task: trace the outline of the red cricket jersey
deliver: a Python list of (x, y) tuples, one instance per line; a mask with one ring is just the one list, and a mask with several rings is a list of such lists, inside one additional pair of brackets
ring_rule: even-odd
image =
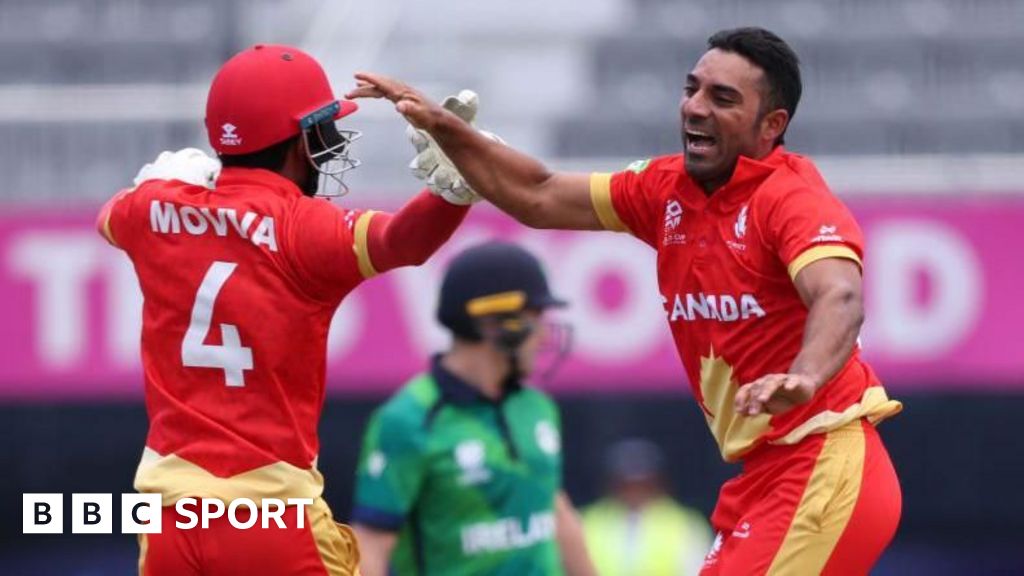
[(761, 443), (792, 444), (812, 433), (828, 432), (862, 416), (876, 422), (901, 410), (900, 403), (889, 400), (876, 376), (856, 349), (843, 368), (805, 404), (780, 415), (741, 416), (734, 412), (733, 401), (738, 387), (769, 373), (786, 373), (800, 349), (808, 312), (792, 281), (803, 267), (822, 258), (847, 258), (860, 264), (863, 256), (862, 232), (846, 207), (833, 195), (809, 159), (778, 148), (760, 162), (741, 156), (731, 180), (709, 198), (686, 173), (682, 154), (633, 163), (627, 170), (613, 174), (594, 174), (591, 178), (591, 195), (596, 212), (606, 229), (629, 232), (658, 251), (658, 282), (673, 336), (694, 392), (725, 460), (736, 461)]
[(146, 402), (150, 423), (145, 452), (136, 476), (136, 490), (162, 493), (166, 505), (182, 497), (317, 497), (323, 488), (315, 463), (318, 450), (317, 427), (325, 391), (326, 341), (331, 320), (343, 297), (373, 272), (366, 247), (366, 234), (372, 214), (344, 210), (324, 200), (305, 197), (293, 183), (270, 171), (225, 167), (214, 191), (177, 181), (151, 180), (110, 200), (100, 215), (99, 226), (109, 241), (126, 252), (133, 263), (144, 297), (142, 349)]

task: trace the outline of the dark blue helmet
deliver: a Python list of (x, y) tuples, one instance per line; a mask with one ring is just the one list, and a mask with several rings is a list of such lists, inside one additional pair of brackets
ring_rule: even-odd
[(527, 309), (542, 310), (548, 308), (565, 306), (566, 302), (551, 295), (541, 264), (537, 258), (519, 246), (504, 242), (488, 242), (469, 248), (461, 253), (450, 263), (442, 283), (437, 316), (441, 324), (463, 339), (479, 341), (482, 337), (478, 328), (478, 319), (488, 316), (515, 315)]

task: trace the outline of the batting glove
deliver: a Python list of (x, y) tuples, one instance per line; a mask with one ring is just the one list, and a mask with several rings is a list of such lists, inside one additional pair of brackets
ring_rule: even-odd
[[(418, 153), (409, 166), (415, 177), (426, 182), (427, 187), (434, 193), (450, 203), (457, 205), (469, 205), (480, 200), (480, 196), (467, 184), (462, 176), (434, 139), (425, 131), (408, 126), (407, 135)], [(463, 90), (456, 96), (448, 96), (441, 105), (472, 126), (478, 111), (478, 95), (470, 90)], [(499, 142), (503, 142), (500, 138), (489, 132), (478, 130), (482, 135)]]
[(162, 152), (154, 161), (143, 166), (135, 177), (133, 182), (136, 187), (146, 181), (155, 179), (166, 180), (177, 180), (194, 185), (203, 186), (211, 190), (215, 188), (215, 183), (221, 169), (219, 160), (212, 158), (199, 149), (193, 148), (185, 148), (176, 152), (166, 151)]

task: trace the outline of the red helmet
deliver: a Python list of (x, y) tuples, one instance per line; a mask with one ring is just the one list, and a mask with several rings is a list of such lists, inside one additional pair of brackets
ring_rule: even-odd
[(235, 55), (223, 65), (214, 78), (208, 96), (205, 122), (210, 144), (218, 154), (229, 155), (249, 154), (283, 141), (323, 121), (343, 117), (357, 110), (356, 103), (335, 98), (323, 69), (315, 59), (297, 48), (283, 45), (256, 45)]

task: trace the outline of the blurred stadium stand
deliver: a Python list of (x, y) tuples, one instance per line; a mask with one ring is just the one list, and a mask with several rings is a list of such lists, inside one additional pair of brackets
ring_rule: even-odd
[[(0, 201), (94, 201), (109, 195), (158, 150), (205, 144), (202, 122), (206, 86), (220, 62), (241, 47), (263, 40), (301, 44), (323, 61), (338, 93), (352, 85), (351, 72), (369, 68), (404, 78), (438, 96), (469, 86), (481, 92), (484, 124), (518, 146), (559, 163), (602, 157), (610, 169), (622, 159), (678, 150), (677, 105), (685, 73), (702, 52), (707, 35), (720, 28), (753, 23), (770, 27), (791, 41), (804, 63), (805, 93), (788, 140), (792, 148), (812, 155), (849, 156), (892, 154), (1024, 155), (1024, 65), (1018, 56), (1024, 39), (1024, 2), (1004, 0), (932, 0), (901, 2), (878, 0), (778, 1), (728, 0), (712, 3), (670, 0), (607, 0), (589, 3), (536, 0), (496, 3), (453, 0), (441, 7), (423, 2), (200, 1), (118, 0), (0, 1), (0, 168), (8, 177)], [(365, 133), (356, 150), (366, 164), (353, 177), (354, 188), (371, 187), (384, 193), (408, 194), (407, 151), (394, 144), (403, 126), (389, 107), (371, 102), (351, 122)]]
[(832, 154), (1022, 152), (1024, 144), (1024, 70), (1017, 55), (1024, 35), (1024, 4), (1019, 2), (935, 1), (891, 2), (887, 0), (763, 2), (732, 0), (711, 3), (659, 0), (637, 0), (631, 23), (593, 41), (594, 91), (600, 95), (599, 103), (562, 122), (557, 138), (557, 152), (567, 156), (621, 155), (624, 147), (635, 155), (650, 155), (652, 146), (664, 154), (678, 149), (677, 108), (684, 75), (704, 50), (707, 32), (755, 21), (788, 39), (802, 59), (805, 93), (788, 140), (794, 148), (810, 154)]
[[(162, 150), (206, 145), (202, 123), (207, 84), (220, 63), (236, 51), (255, 42), (288, 42), (304, 47), (323, 62), (339, 95), (352, 85), (351, 72), (368, 69), (399, 76), (439, 97), (469, 86), (481, 93), (483, 126), (560, 167), (617, 169), (633, 158), (678, 151), (678, 100), (685, 73), (702, 52), (707, 35), (720, 28), (762, 24), (790, 41), (803, 60), (804, 96), (787, 140), (791, 148), (817, 157), (828, 180), (841, 192), (1024, 193), (1024, 0), (651, 0), (383, 1), (329, 0), (0, 0), (0, 212), (34, 204), (46, 207), (93, 206), (129, 182), (136, 170)], [(917, 394), (903, 415), (882, 427), (905, 485), (905, 514), (900, 536), (880, 567), (879, 574), (1024, 574), (1024, 496), (1024, 452), (1011, 433), (1024, 408), (1024, 395), (944, 394)], [(22, 492), (127, 492), (147, 426), (142, 404), (0, 405), (0, 574), (103, 574), (131, 572), (136, 547), (131, 537), (24, 539), (17, 528)], [(564, 398), (568, 487), (579, 501), (596, 497), (595, 474), (603, 448), (621, 435), (648, 435), (666, 443), (679, 497), (709, 511), (721, 481), (733, 471), (719, 462), (701, 416), (685, 396)], [(406, 168), (410, 155), (402, 140), (404, 124), (387, 104), (368, 102), (351, 123), (365, 133), (354, 151), (365, 162), (349, 181), (361, 204), (405, 196), (417, 188)], [(322, 466), (339, 518), (347, 513), (356, 437), (377, 398), (335, 398), (324, 411)], [(42, 559), (65, 563), (46, 573), (36, 568)]]

